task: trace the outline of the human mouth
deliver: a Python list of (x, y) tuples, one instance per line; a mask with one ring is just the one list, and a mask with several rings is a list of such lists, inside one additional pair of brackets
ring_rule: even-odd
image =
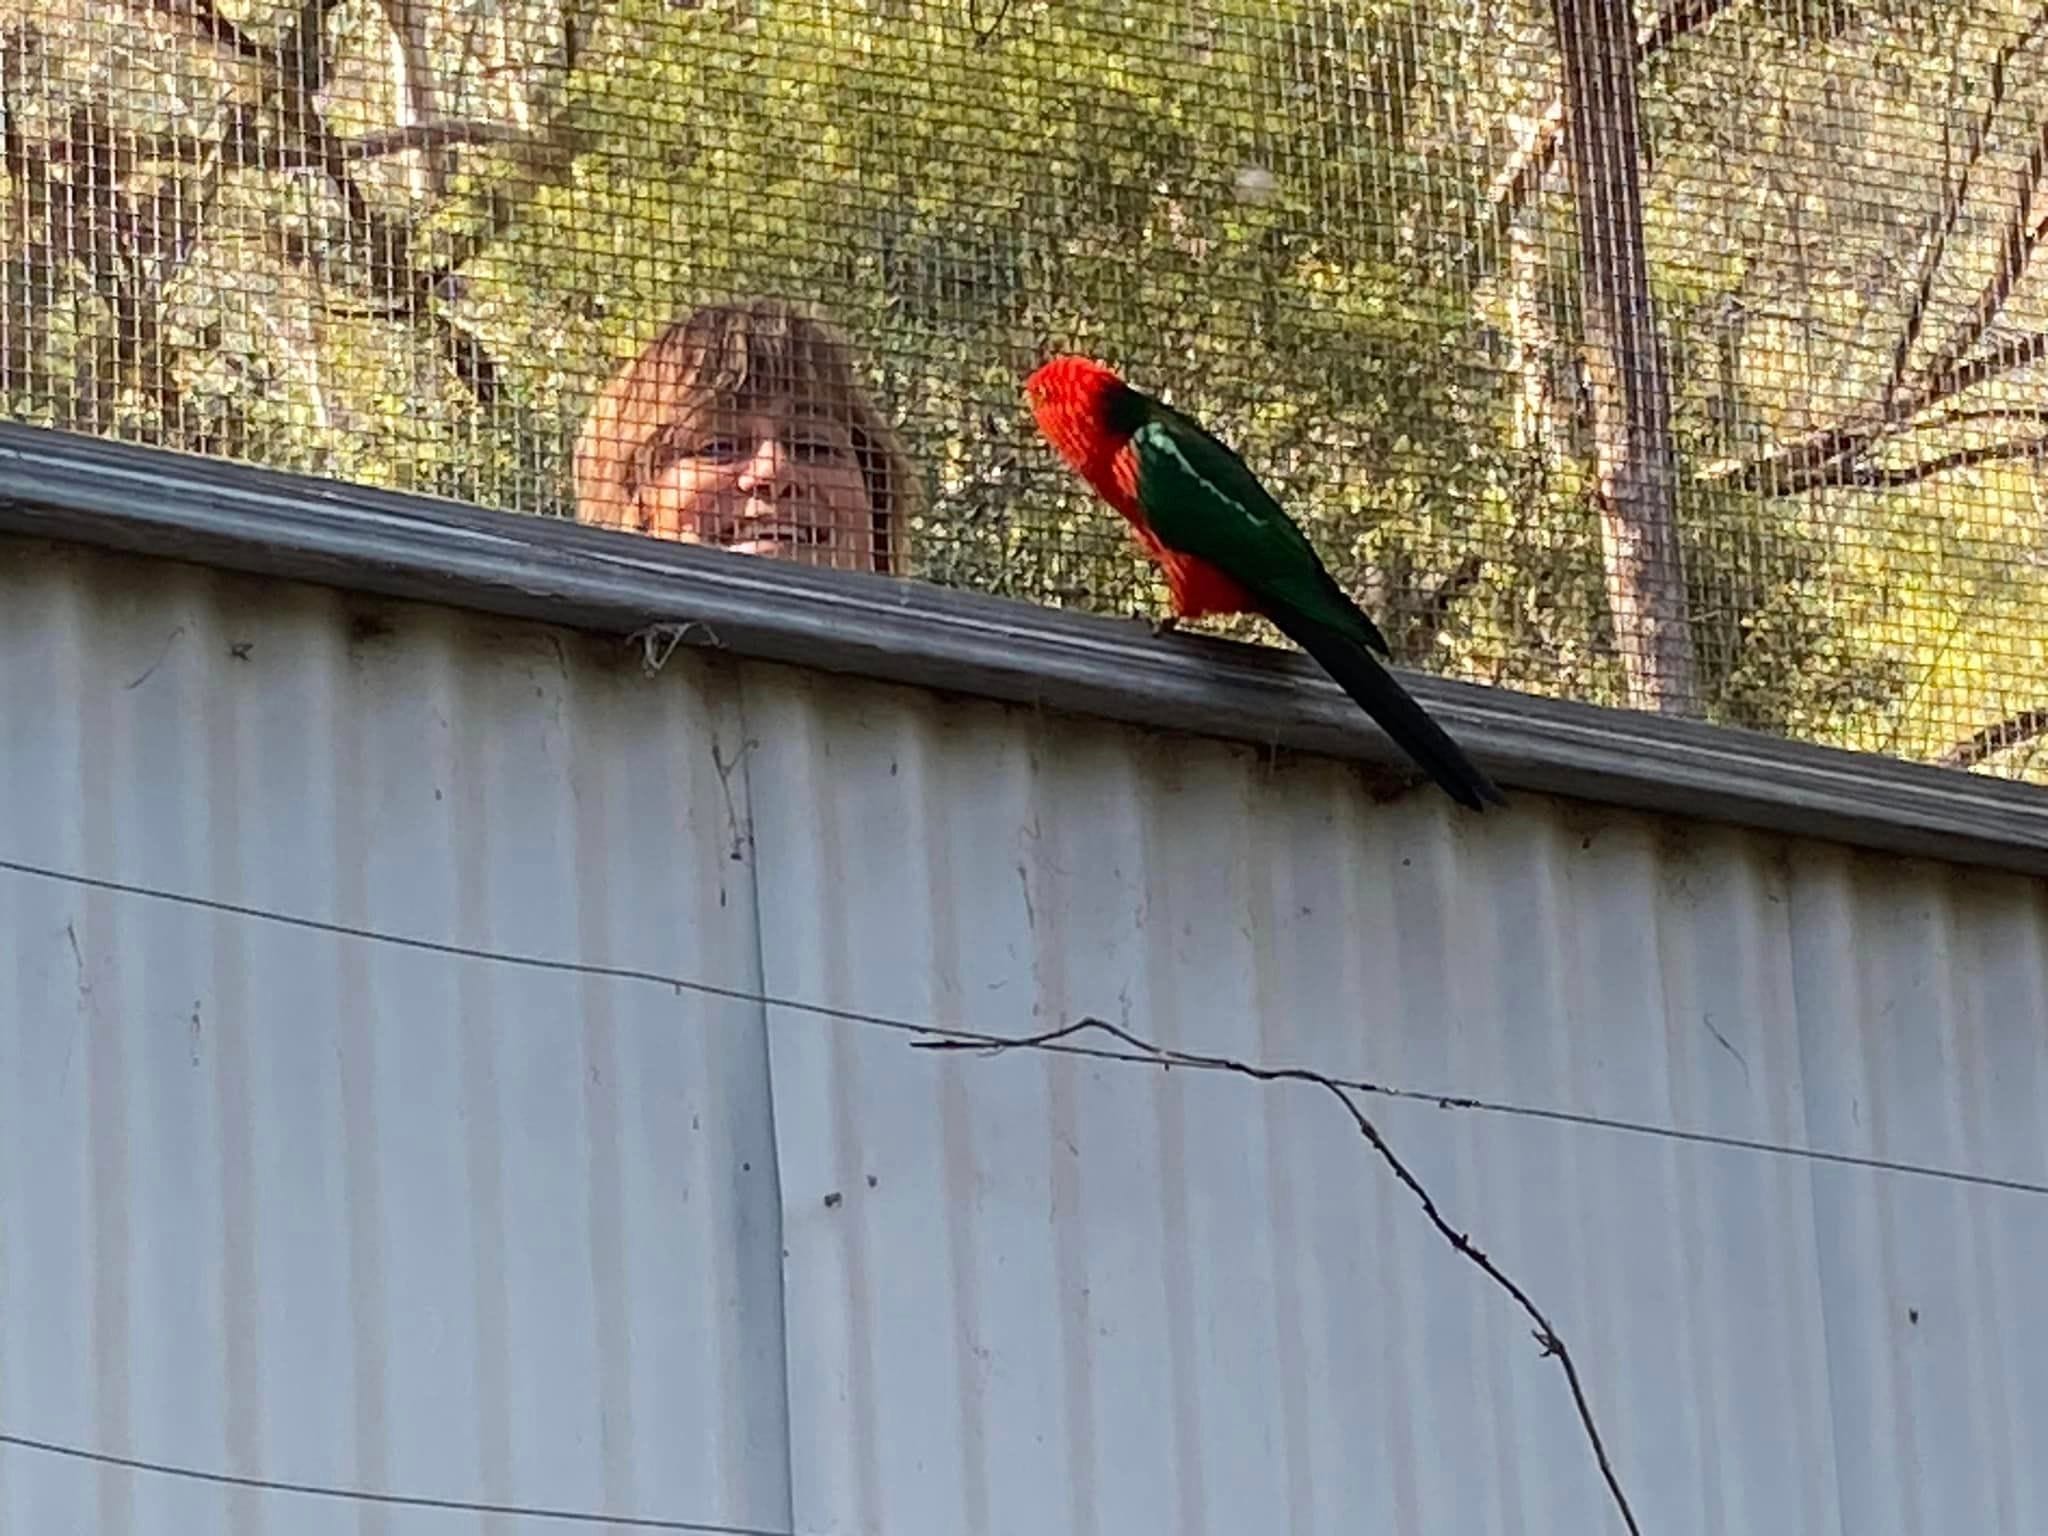
[(771, 554), (793, 549), (805, 549), (824, 544), (828, 536), (827, 530), (794, 524), (756, 525), (750, 526), (746, 537), (730, 540), (725, 547), (735, 552), (751, 554)]

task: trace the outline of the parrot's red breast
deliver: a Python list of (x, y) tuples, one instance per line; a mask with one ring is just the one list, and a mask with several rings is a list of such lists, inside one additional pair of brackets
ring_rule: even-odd
[(1143, 548), (1165, 573), (1175, 614), (1182, 619), (1256, 611), (1252, 598), (1238, 582), (1210, 563), (1168, 548), (1154, 533), (1143, 509), (1135, 456), (1129, 440), (1133, 427), (1119, 425), (1128, 412), (1122, 408), (1132, 392), (1112, 370), (1087, 358), (1063, 354), (1045, 363), (1026, 379), (1026, 388), (1037, 424), (1050, 443), (1111, 507), (1128, 521)]

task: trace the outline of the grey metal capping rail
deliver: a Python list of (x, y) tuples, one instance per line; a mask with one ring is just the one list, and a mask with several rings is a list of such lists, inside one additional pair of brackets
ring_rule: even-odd
[[(656, 621), (690, 625), (685, 641), (747, 656), (1131, 722), (1392, 765), (1402, 762), (1390, 744), (1303, 656), (1199, 636), (1154, 639), (1142, 624), (890, 579), (817, 571), (632, 535), (0, 422), (0, 532), (62, 540), (624, 635)], [(2048, 874), (2048, 792), (2002, 780), (1727, 729), (1406, 674), (1403, 680), (1505, 787), (1749, 826), (1962, 863)]]

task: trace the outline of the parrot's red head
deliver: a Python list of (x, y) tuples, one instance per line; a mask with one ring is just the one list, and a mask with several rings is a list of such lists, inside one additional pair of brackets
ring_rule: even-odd
[(1112, 369), (1094, 360), (1074, 354), (1060, 354), (1049, 359), (1027, 378), (1025, 386), (1036, 408), (1054, 400), (1093, 401), (1096, 397), (1124, 388), (1122, 382)]
[(1127, 439), (1129, 429), (1121, 424), (1128, 412), (1120, 408), (1131, 396), (1128, 386), (1109, 368), (1084, 356), (1058, 355), (1047, 361), (1027, 378), (1025, 387), (1038, 427), (1051, 444), (1069, 464), (1101, 489), (1111, 460)]

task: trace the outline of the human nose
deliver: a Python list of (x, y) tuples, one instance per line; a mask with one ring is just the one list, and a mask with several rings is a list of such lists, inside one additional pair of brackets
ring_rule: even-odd
[(778, 440), (771, 437), (762, 440), (742, 469), (738, 483), (740, 490), (749, 495), (759, 492), (773, 496), (783, 493), (790, 485), (788, 456)]

